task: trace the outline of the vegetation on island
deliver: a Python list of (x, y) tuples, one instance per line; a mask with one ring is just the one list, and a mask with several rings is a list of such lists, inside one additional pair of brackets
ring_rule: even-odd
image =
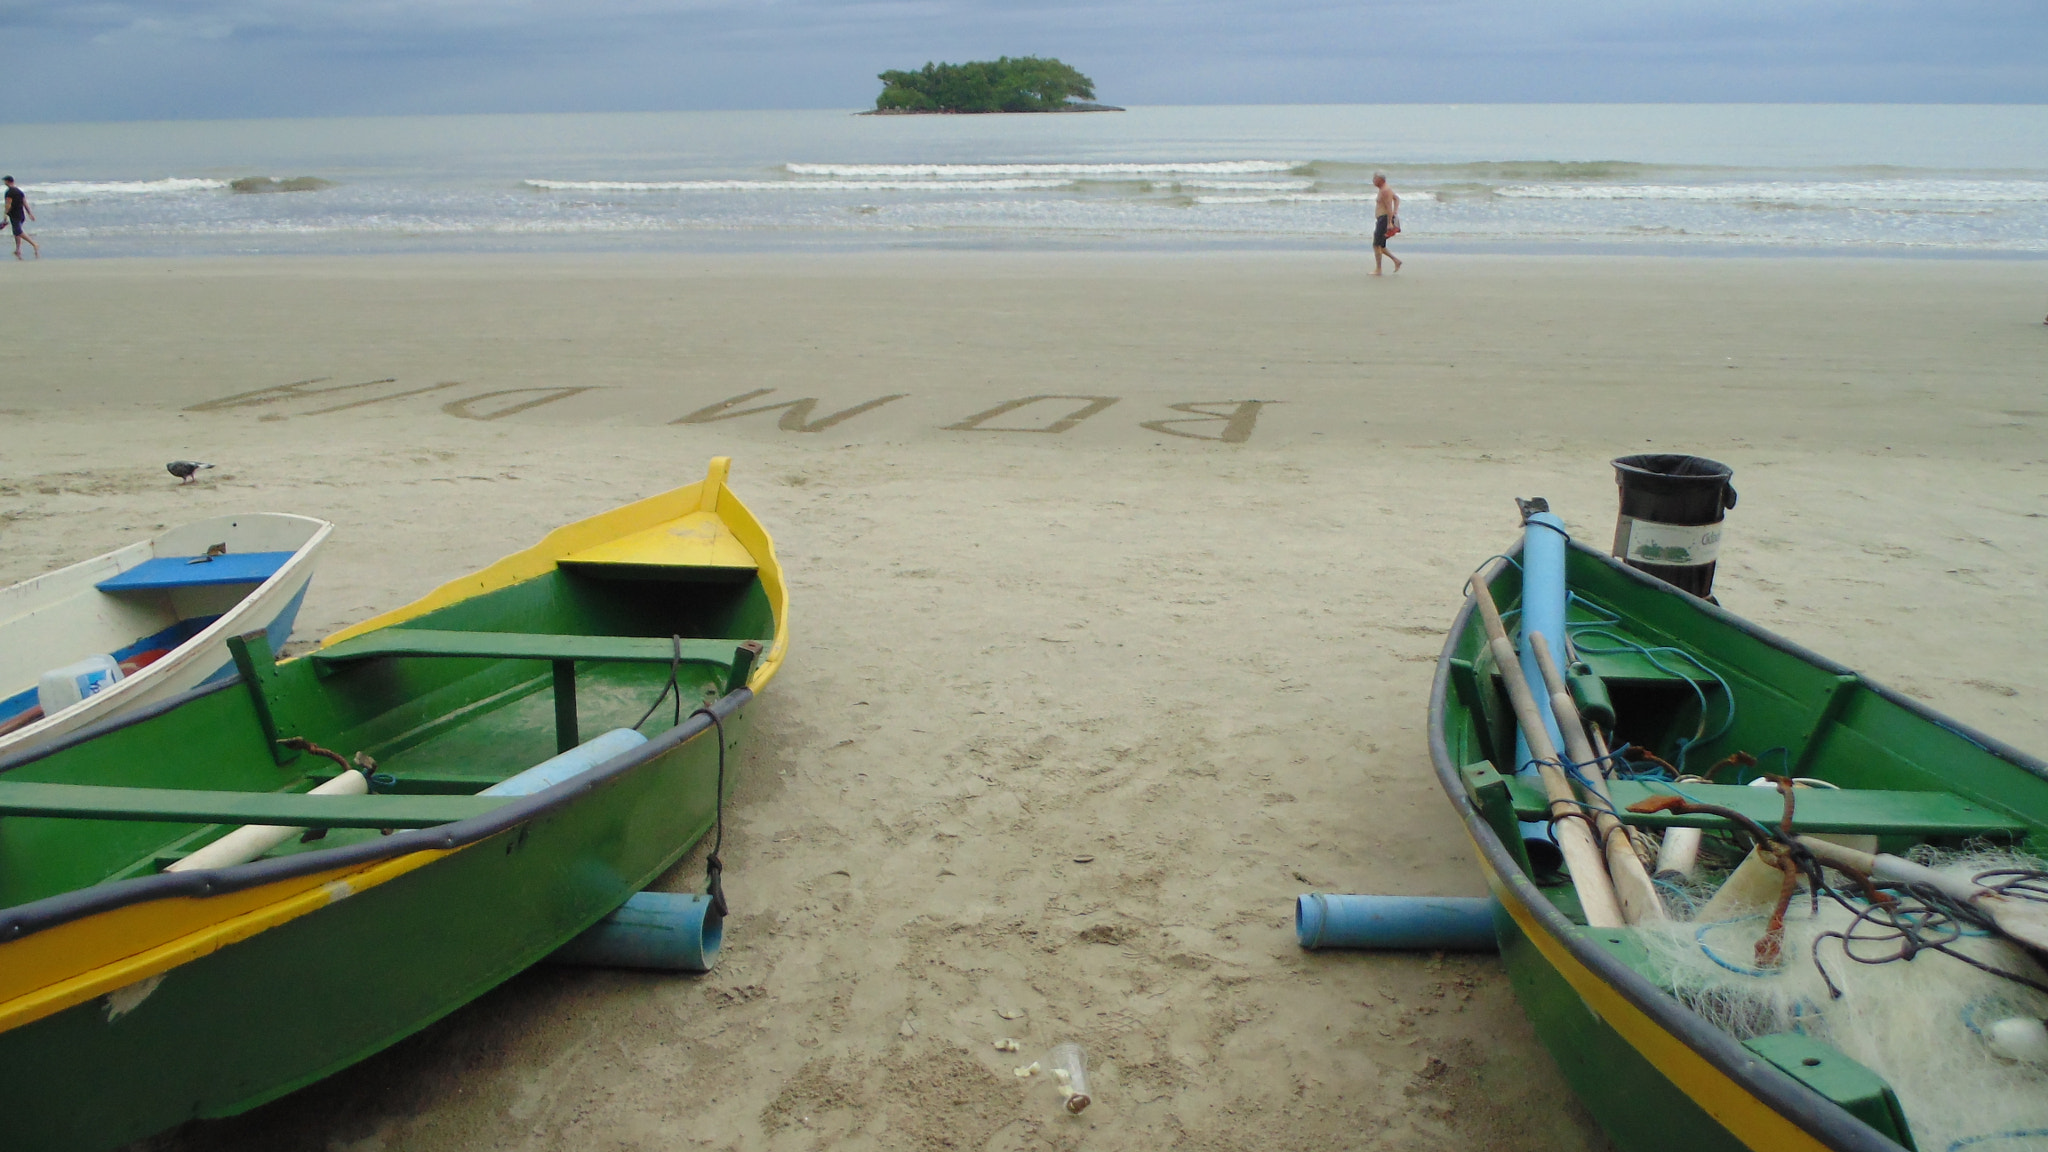
[(1071, 101), (1092, 101), (1095, 94), (1092, 80), (1058, 59), (1031, 57), (1002, 57), (997, 60), (956, 64), (928, 63), (919, 71), (890, 70), (878, 75), (885, 85), (876, 102), (876, 112), (932, 112), (957, 113), (1042, 112), (1089, 108)]

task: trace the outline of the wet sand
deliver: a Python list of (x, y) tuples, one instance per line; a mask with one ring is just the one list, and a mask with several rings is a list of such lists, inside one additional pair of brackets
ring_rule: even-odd
[[(2047, 340), (2038, 263), (1958, 261), (1423, 257), (1394, 278), (1365, 279), (1369, 257), (908, 254), (846, 257), (41, 262), (0, 277), (0, 580), (14, 581), (190, 518), (242, 509), (305, 511), (340, 523), (300, 620), (310, 637), (399, 604), (566, 521), (700, 476), (710, 454), (734, 456), (733, 485), (776, 536), (792, 584), (792, 655), (762, 703), (724, 853), (735, 910), (722, 967), (704, 978), (538, 969), (364, 1064), (249, 1115), (159, 1137), (154, 1149), (960, 1149), (1603, 1147), (1488, 958), (1305, 954), (1292, 942), (1291, 897), (1304, 890), (1478, 895), (1480, 873), (1429, 772), (1423, 712), (1435, 654), (1467, 571), (1514, 536), (1513, 496), (1547, 495), (1582, 539), (1605, 542), (1615, 515), (1609, 457), (1633, 451), (1698, 451), (1734, 465), (1738, 490), (1717, 588), (1726, 606), (2027, 749), (2048, 748), (2048, 669), (2035, 650), (2048, 562)], [(1077, 1119), (1011, 1069), (1072, 1038), (1093, 1054), (1098, 1102)], [(161, 471), (175, 457), (219, 464), (185, 487)], [(664, 884), (696, 885), (694, 859)]]

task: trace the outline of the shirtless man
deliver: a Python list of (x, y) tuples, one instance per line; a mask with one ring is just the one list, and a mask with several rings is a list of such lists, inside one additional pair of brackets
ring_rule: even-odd
[(14, 254), (18, 260), (22, 259), (21, 244), (26, 239), (38, 259), (40, 252), (35, 240), (24, 233), (24, 222), (35, 220), (33, 213), (28, 207), (25, 195), (16, 185), (13, 176), (4, 176), (4, 181), (5, 219), (14, 236)]
[(1371, 181), (1378, 190), (1375, 209), (1376, 220), (1373, 244), (1375, 263), (1374, 277), (1381, 275), (1382, 259), (1392, 260), (1397, 274), (1402, 266), (1402, 262), (1387, 250), (1390, 226), (1397, 217), (1401, 198), (1388, 186), (1385, 174), (1375, 173)]

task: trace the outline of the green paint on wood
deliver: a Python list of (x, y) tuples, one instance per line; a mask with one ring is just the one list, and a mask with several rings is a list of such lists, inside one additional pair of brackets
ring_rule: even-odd
[(735, 644), (728, 640), (685, 639), (679, 644), (669, 637), (574, 635), (416, 629), (395, 626), (359, 636), (310, 654), (315, 664), (334, 664), (363, 659), (402, 657), (466, 657), (502, 659), (621, 661), (668, 664), (680, 653), (682, 661), (729, 666), (734, 661)]
[(161, 822), (259, 824), (329, 828), (405, 828), (433, 826), (481, 815), (509, 801), (509, 797), (360, 795), (315, 795), (296, 793), (251, 793), (168, 788), (122, 787), (0, 781), (0, 816), (58, 817)]
[(1907, 1149), (1916, 1149), (1904, 1112), (1890, 1086), (1878, 1074), (1829, 1045), (1803, 1034), (1781, 1033), (1745, 1040), (1744, 1046)]
[[(1795, 796), (1794, 828), (1800, 832), (1902, 834), (1947, 840), (1983, 836), (2014, 837), (2028, 832), (2028, 826), (2017, 819), (1946, 792), (1918, 791), (1799, 789)], [(1697, 802), (1733, 809), (1774, 830), (1783, 818), (1783, 799), (1776, 789), (1729, 785), (1683, 784), (1613, 780), (1608, 788), (1624, 823), (1650, 828), (1689, 827), (1728, 829), (1728, 822), (1718, 816), (1630, 812), (1629, 807), (1646, 799), (1679, 795)], [(1547, 806), (1542, 791), (1517, 777), (1505, 781), (1518, 817), (1543, 820)]]

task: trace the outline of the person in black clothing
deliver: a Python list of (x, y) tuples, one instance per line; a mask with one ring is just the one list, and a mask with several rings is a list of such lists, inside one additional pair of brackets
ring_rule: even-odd
[(14, 236), (14, 254), (18, 260), (22, 259), (21, 244), (26, 239), (38, 260), (40, 256), (39, 247), (33, 237), (24, 233), (24, 222), (36, 219), (28, 206), (25, 194), (15, 183), (11, 175), (0, 179), (4, 181), (5, 210), (7, 222)]

